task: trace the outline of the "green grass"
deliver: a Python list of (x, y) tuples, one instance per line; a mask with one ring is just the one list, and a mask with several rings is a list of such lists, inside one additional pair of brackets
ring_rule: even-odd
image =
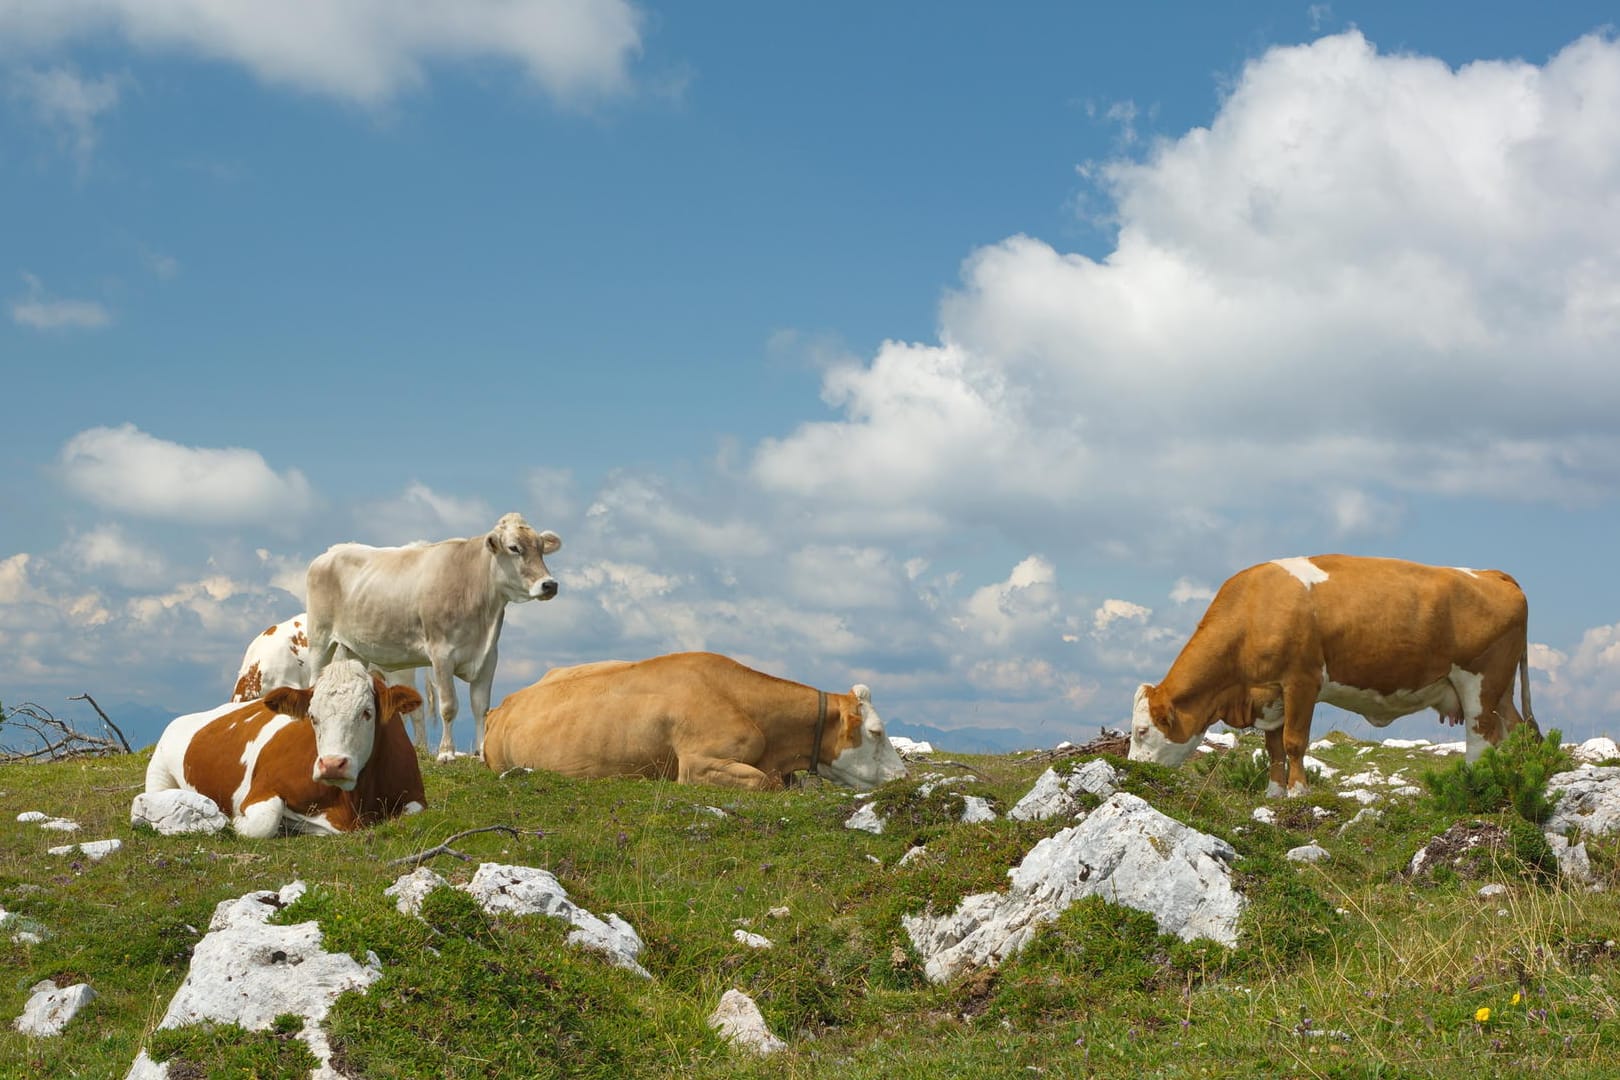
[[(122, 1076), (142, 1045), (185, 1064), (184, 1075), (266, 1077), (301, 1073), (307, 1050), (285, 1030), (250, 1034), (227, 1026), (154, 1033), (216, 902), (302, 878), (311, 889), (277, 921), (318, 920), (330, 949), (380, 957), (384, 976), (365, 993), (341, 997), (325, 1025), (340, 1068), (355, 1077), (618, 1076), (920, 1077), (1091, 1076), (1439, 1077), (1612, 1075), (1620, 1047), (1620, 896), (1562, 885), (1513, 811), (1468, 815), (1509, 829), (1514, 842), (1465, 874), (1404, 875), (1413, 851), (1460, 819), (1429, 796), (1382, 802), (1383, 820), (1339, 831), (1361, 807), (1318, 778), (1306, 798), (1272, 801), (1276, 824), (1255, 823), (1252, 763), (1238, 759), (1175, 770), (1115, 761), (1125, 787), (1169, 815), (1234, 844), (1239, 882), (1249, 899), (1238, 949), (1164, 937), (1144, 915), (1088, 899), (1052, 923), (1010, 963), (936, 986), (924, 980), (899, 918), (927, 909), (949, 912), (964, 895), (1006, 888), (1008, 868), (1070, 821), (959, 824), (960, 801), (941, 790), (920, 798), (917, 777), (879, 792), (891, 824), (882, 836), (842, 828), (856, 800), (828, 784), (767, 794), (639, 781), (581, 781), (537, 772), (501, 780), (472, 760), (427, 766), (429, 810), (346, 838), (162, 837), (127, 825), (146, 759), (145, 755), (0, 768), (0, 905), (51, 932), (39, 946), (0, 941), (0, 1076)], [(455, 842), (472, 863), (441, 856), (428, 865), (458, 884), (483, 860), (548, 868), (586, 909), (624, 916), (643, 938), (647, 981), (566, 944), (555, 920), (487, 916), (457, 890), (435, 891), (419, 919), (400, 915), (381, 891), (405, 870), (385, 861), (423, 850), (466, 828), (510, 824), (519, 834), (480, 833)], [(88, 981), (100, 995), (58, 1039), (30, 1039), (10, 1028), (36, 981)], [(789, 1050), (760, 1061), (725, 1045), (704, 1020), (731, 987), (749, 993)], [(987, 779), (954, 786), (1010, 808), (1045, 767), (1010, 756), (967, 758)], [(80, 820), (78, 839), (123, 838), (125, 849), (98, 863), (44, 855), (65, 837), (14, 821), (31, 808)], [(1346, 772), (1401, 769), (1415, 780), (1433, 756), (1337, 740), (1314, 756)], [(1333, 855), (1323, 864), (1290, 864), (1282, 854), (1314, 838)], [(1614, 877), (1620, 844), (1589, 841), (1594, 868)], [(771, 939), (772, 949), (752, 951), (731, 938), (742, 927)], [(1475, 893), (1485, 880), (1506, 884), (1506, 895), (1481, 901)], [(919, 843), (928, 854), (900, 868), (899, 857)], [(1248, 755), (1261, 744), (1251, 735), (1232, 754)]]

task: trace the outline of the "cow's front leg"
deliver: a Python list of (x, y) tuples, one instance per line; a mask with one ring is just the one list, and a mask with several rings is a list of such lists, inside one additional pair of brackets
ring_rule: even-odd
[(1287, 796), (1294, 797), (1304, 795), (1307, 789), (1304, 759), (1309, 744), (1310, 726), (1320, 687), (1318, 683), (1302, 681), (1288, 684), (1284, 689), (1284, 716), (1282, 728), (1282, 743), (1287, 762)]
[(437, 760), (442, 763), (454, 760), (455, 746), (453, 736), (453, 723), (460, 709), (454, 686), (454, 673), (448, 658), (435, 658), (429, 677), (434, 687), (437, 698), (441, 723), (441, 736)]
[(281, 828), (285, 804), (283, 798), (273, 796), (244, 806), (231, 822), (238, 836), (263, 839), (276, 836)]
[(683, 755), (678, 759), (677, 780), (682, 783), (700, 783), (760, 790), (780, 789), (781, 783), (757, 768), (739, 761), (688, 755)]
[(1282, 728), (1278, 726), (1265, 731), (1265, 736), (1269, 767), (1269, 779), (1267, 789), (1267, 798), (1276, 798), (1284, 796), (1287, 792), (1287, 760), (1285, 754)]

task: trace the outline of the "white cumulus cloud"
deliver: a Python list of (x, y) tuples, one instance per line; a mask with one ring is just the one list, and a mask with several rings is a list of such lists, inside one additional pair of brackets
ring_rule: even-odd
[(120, 38), (141, 51), (182, 53), (241, 66), (263, 82), (369, 106), (381, 105), (426, 81), (431, 66), (450, 63), (512, 66), (554, 98), (569, 103), (627, 91), (630, 64), (640, 51), (642, 14), (625, 0), (311, 0), (258, 4), (219, 0), (0, 0), (0, 35), (11, 48), (47, 48), (79, 40)]
[(304, 516), (314, 504), (313, 494), (304, 476), (296, 468), (276, 473), (258, 452), (243, 448), (195, 448), (159, 439), (127, 423), (115, 428), (95, 426), (70, 438), (59, 455), (60, 471), (70, 489), (99, 506), (135, 516), (202, 524), (260, 524), (280, 526)]
[(1432, 495), (1581, 503), (1620, 492), (1620, 365), (1620, 140), (1620, 43), (1599, 34), (1573, 42), (1544, 64), (1486, 60), (1455, 68), (1428, 57), (1383, 52), (1354, 30), (1298, 46), (1273, 48), (1244, 67), (1210, 124), (1090, 169), (1115, 207), (1115, 248), (1098, 260), (1019, 235), (981, 249), (964, 262), (962, 285), (943, 302), (937, 343), (885, 343), (868, 363), (837, 363), (823, 377), (823, 399), (842, 414), (757, 446), (752, 473), (767, 490), (844, 503), (873, 529), (937, 533), (969, 523), (1009, 530), (1028, 544), (1089, 543), (1109, 552), (1227, 565), (1256, 542), (1248, 522), (1259, 508), (1292, 507), (1279, 529), (1326, 524), (1342, 533), (1382, 533), (1398, 524), (1403, 497)]

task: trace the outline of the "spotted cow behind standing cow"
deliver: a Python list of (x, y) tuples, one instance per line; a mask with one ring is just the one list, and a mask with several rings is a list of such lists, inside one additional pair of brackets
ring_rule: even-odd
[[(283, 687), (304, 688), (312, 685), (313, 673), (308, 660), (307, 613), (302, 612), (272, 625), (252, 640), (244, 654), (230, 700), (235, 702), (256, 700), (274, 689)], [(406, 716), (412, 727), (416, 745), (423, 754), (428, 753), (427, 714), (435, 709), (430, 679), (425, 688), (424, 703)], [(415, 688), (415, 669), (392, 671), (372, 667), (387, 683)]]

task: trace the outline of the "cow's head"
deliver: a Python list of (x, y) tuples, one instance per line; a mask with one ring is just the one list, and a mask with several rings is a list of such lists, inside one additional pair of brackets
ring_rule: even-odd
[(832, 761), (819, 766), (820, 773), (837, 782), (855, 788), (865, 790), (906, 775), (908, 769), (888, 738), (883, 722), (871, 703), (871, 692), (867, 686), (858, 684), (853, 687), (849, 698), (840, 697), (835, 750)]
[(545, 565), (543, 557), (560, 549), (561, 541), (559, 535), (549, 530), (537, 532), (516, 512), (504, 515), (485, 538), (486, 547), (492, 556), (497, 586), (508, 602), (521, 602), (529, 600), (549, 600), (557, 594), (558, 584)]
[(1157, 686), (1142, 684), (1136, 692), (1133, 705), (1131, 738), (1128, 759), (1135, 761), (1145, 761), (1172, 766), (1179, 765), (1187, 759), (1201, 742), (1201, 730), (1188, 734), (1184, 732), (1168, 696)]
[(337, 660), (322, 671), (313, 688), (279, 688), (264, 696), (264, 704), (281, 714), (308, 720), (314, 729), (316, 753), (312, 769), (312, 780), (353, 791), (361, 771), (369, 761), (381, 727), (420, 707), (422, 698), (412, 687), (387, 685), (356, 659)]

